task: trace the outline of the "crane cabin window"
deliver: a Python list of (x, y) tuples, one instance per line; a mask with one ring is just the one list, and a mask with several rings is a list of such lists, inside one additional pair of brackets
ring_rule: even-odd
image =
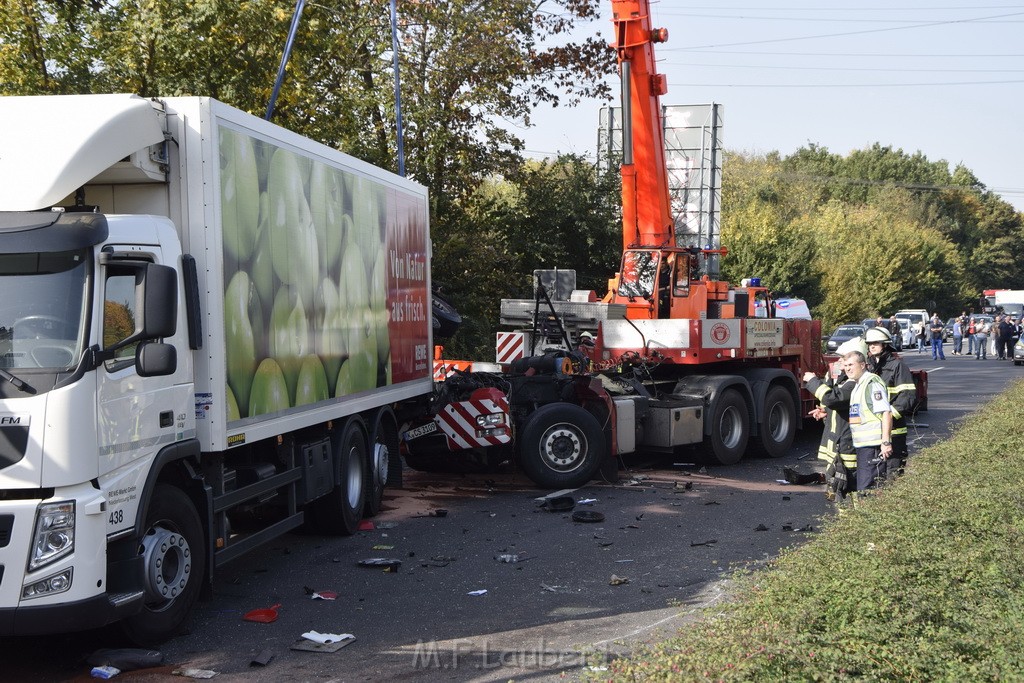
[(643, 251), (625, 251), (623, 256), (618, 295), (631, 298), (651, 298), (655, 292), (660, 256), (659, 252)]

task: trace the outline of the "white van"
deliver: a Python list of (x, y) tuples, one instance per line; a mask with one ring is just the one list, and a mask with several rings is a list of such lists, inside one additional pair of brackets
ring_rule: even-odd
[[(920, 324), (922, 329), (926, 331), (925, 339), (927, 344), (930, 337), (927, 333), (930, 315), (926, 309), (904, 309), (896, 312), (894, 315), (898, 320), (907, 320), (910, 330), (914, 330), (915, 325)], [(916, 346), (916, 340), (911, 333), (911, 344), (906, 346)]]

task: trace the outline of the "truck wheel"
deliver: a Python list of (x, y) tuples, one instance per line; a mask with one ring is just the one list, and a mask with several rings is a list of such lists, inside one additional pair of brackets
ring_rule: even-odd
[(177, 634), (183, 626), (201, 590), (206, 560), (206, 546), (201, 520), (190, 498), (181, 490), (171, 485), (161, 484), (155, 488), (147, 513), (145, 531), (139, 543), (139, 553), (143, 559), (144, 581), (144, 607), (139, 613), (122, 621), (121, 626), (127, 637), (138, 645), (150, 647), (160, 643)]
[(526, 421), (519, 443), (518, 460), (525, 473), (539, 486), (547, 488), (568, 488), (582, 486), (592, 479), (606, 456), (606, 445), (601, 425), (593, 415), (577, 405), (564, 403), (555, 403), (543, 406), (534, 412)]
[(796, 411), (792, 397), (785, 387), (778, 385), (770, 387), (765, 397), (764, 412), (764, 420), (760, 427), (757, 448), (757, 452), (772, 458), (782, 457), (788, 452), (794, 440), (796, 431)]
[(389, 410), (381, 409), (374, 414), (371, 420), (372, 425), (365, 486), (366, 494), (365, 514), (368, 518), (376, 515), (381, 511), (384, 488), (391, 485), (394, 474), (394, 463), (398, 464), (398, 485), (401, 486), (401, 459), (398, 453), (399, 443), (397, 428), (392, 414)]
[(345, 425), (336, 454), (336, 462), (340, 472), (339, 483), (325, 496), (313, 502), (312, 509), (316, 527), (323, 533), (333, 535), (352, 535), (357, 529), (365, 506), (366, 488), (367, 444), (358, 420), (350, 419)]
[(723, 465), (731, 465), (736, 463), (743, 457), (749, 437), (749, 415), (745, 401), (735, 389), (726, 389), (716, 401), (712, 414), (711, 433), (710, 435), (713, 455), (716, 462)]

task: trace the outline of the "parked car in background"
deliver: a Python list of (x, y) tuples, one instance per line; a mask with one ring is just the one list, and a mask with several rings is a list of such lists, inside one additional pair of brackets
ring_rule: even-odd
[(900, 333), (898, 336), (899, 346), (896, 350), (900, 350), (914, 346), (915, 342), (913, 333), (910, 326), (910, 321), (905, 318), (899, 318), (897, 319), (900, 329)]
[(827, 340), (825, 346), (825, 353), (835, 353), (839, 346), (843, 343), (853, 338), (863, 336), (865, 332), (865, 328), (863, 324), (850, 323), (840, 325), (836, 328)]
[[(897, 334), (890, 328), (891, 322), (888, 318), (884, 318), (883, 321), (885, 329), (889, 330), (893, 338), (893, 346), (896, 351), (900, 351), (904, 346), (909, 345), (908, 338), (901, 333)], [(862, 320), (862, 324), (866, 330), (877, 326), (877, 318), (867, 318)], [(902, 324), (898, 318), (897, 322), (901, 324), (902, 330)]]

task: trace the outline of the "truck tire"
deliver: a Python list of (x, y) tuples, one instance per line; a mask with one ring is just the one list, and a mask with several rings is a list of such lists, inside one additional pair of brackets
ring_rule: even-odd
[(518, 445), (518, 462), (525, 472), (537, 485), (546, 488), (570, 488), (584, 485), (592, 479), (606, 456), (606, 445), (602, 428), (596, 417), (581, 407), (573, 404), (563, 403), (553, 403), (541, 407), (526, 419)]
[(397, 463), (398, 486), (401, 486), (401, 458), (399, 454), (399, 437), (393, 414), (389, 409), (380, 409), (371, 416), (370, 446), (368, 454), (368, 463), (365, 486), (366, 496), (365, 513), (367, 517), (375, 516), (381, 511), (384, 488), (391, 485), (394, 477), (394, 464)]
[(725, 389), (713, 405), (710, 437), (714, 461), (722, 465), (731, 465), (737, 463), (743, 456), (748, 442), (750, 429), (750, 419), (746, 404), (739, 392), (734, 389)]
[(783, 457), (789, 450), (794, 440), (796, 432), (796, 411), (792, 396), (786, 388), (780, 385), (773, 385), (766, 394), (764, 405), (764, 419), (759, 430), (757, 445), (757, 452), (771, 458)]
[(144, 580), (144, 607), (140, 612), (122, 621), (120, 625), (126, 636), (139, 646), (152, 647), (176, 635), (184, 626), (192, 608), (201, 591), (206, 561), (206, 543), (201, 520), (191, 499), (179, 488), (166, 484), (158, 484), (155, 489), (146, 514), (145, 531), (139, 542), (139, 553), (143, 560)]
[(335, 456), (339, 483), (326, 495), (312, 503), (311, 508), (316, 528), (323, 533), (331, 535), (351, 535), (356, 532), (364, 510), (366, 495), (367, 444), (359, 419), (350, 419), (345, 423)]

